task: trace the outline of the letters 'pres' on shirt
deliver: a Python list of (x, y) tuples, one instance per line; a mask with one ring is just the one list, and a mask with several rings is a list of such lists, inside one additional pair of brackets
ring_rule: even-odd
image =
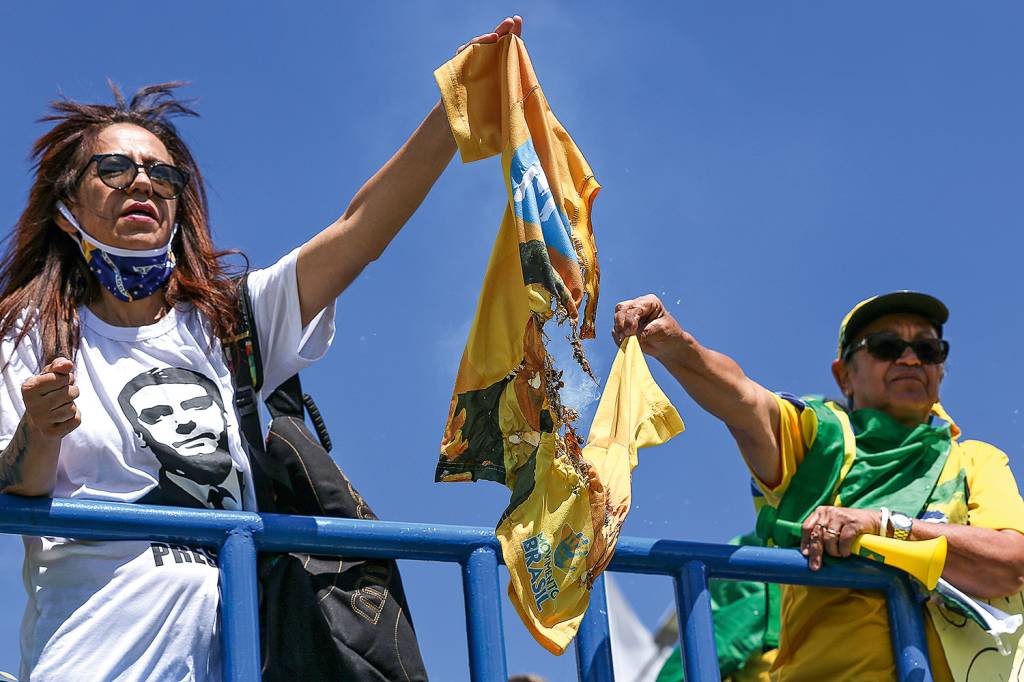
[[(181, 305), (150, 326), (112, 327), (81, 307), (81, 344), (74, 371), (81, 394), (77, 401), (83, 423), (61, 442), (54, 497), (228, 509), (256, 509), (252, 481), (234, 407), (232, 381), (218, 340), (211, 338), (204, 318), (192, 305)], [(182, 680), (216, 682), (221, 679), (218, 572), (213, 552), (146, 541), (95, 542), (53, 537), (25, 537), (24, 575), (28, 598), (21, 634), (22, 678), (40, 682), (88, 679), (121, 681)], [(300, 320), (295, 270), (297, 249), (269, 268), (251, 273), (249, 283), (265, 366), (265, 386), (268, 391), (324, 354), (334, 334), (333, 305), (303, 330)], [(0, 448), (9, 444), (24, 411), (20, 387), (41, 365), (39, 335), (33, 331), (15, 348), (11, 337), (0, 342), (0, 364), (9, 362), (0, 385)]]

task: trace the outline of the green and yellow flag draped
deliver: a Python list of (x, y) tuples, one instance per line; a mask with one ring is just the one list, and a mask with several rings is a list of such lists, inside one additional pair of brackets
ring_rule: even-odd
[[(960, 431), (937, 402), (931, 412), (945, 423), (904, 426), (883, 412), (865, 409), (848, 414), (835, 403), (805, 397), (806, 410), (813, 411), (813, 441), (775, 508), (763, 506), (758, 515), (758, 534), (783, 548), (799, 545), (799, 525), (819, 504), (869, 509), (889, 508), (909, 516), (960, 524), (969, 524), (970, 494), (980, 500), (983, 492), (987, 492), (987, 512), (982, 527), (1009, 528), (1024, 532), (1019, 494), (1009, 478), (1015, 500), (992, 500), (992, 491), (968, 489), (969, 467), (1005, 463), (1005, 455), (978, 441), (959, 442)], [(957, 681), (1015, 679), (1024, 671), (1024, 649), (1019, 649), (1020, 633), (1002, 636), (1002, 644), (1015, 656), (1000, 655), (993, 638), (949, 602), (933, 593), (927, 604), (931, 622), (925, 628), (936, 631), (942, 649), (929, 642), (936, 679), (952, 679)], [(812, 669), (828, 654), (829, 636), (810, 642), (806, 631), (787, 646), (786, 627), (796, 632), (802, 629), (786, 622), (779, 661), (785, 664), (799, 654), (802, 679), (821, 679)], [(813, 588), (787, 586), (791, 596), (783, 598), (783, 614), (801, 612), (801, 625), (818, 633), (827, 630), (808, 609), (825, 608), (836, 611), (838, 603), (823, 608), (811, 594)], [(843, 605), (851, 619), (873, 620), (866, 596), (850, 592), (849, 603)], [(1023, 595), (985, 601), (1010, 615), (1024, 612)], [(985, 479), (990, 487), (1003, 477), (989, 470)], [(833, 599), (838, 591), (828, 590)], [(887, 638), (878, 643), (887, 647)]]
[[(777, 508), (764, 505), (758, 515), (758, 533), (780, 547), (799, 546), (800, 536), (787, 529), (799, 524), (818, 506), (829, 505), (868, 509), (888, 508), (915, 517), (923, 510), (933, 493), (951, 447), (951, 424), (921, 424), (913, 428), (904, 426), (883, 412), (867, 409), (858, 410), (850, 415), (833, 403), (806, 398), (807, 409), (812, 409), (817, 417), (817, 432), (813, 446), (805, 457)], [(789, 523), (777, 525), (776, 519)]]

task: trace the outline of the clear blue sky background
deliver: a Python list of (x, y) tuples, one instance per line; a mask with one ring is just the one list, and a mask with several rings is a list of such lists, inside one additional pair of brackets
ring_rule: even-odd
[[(678, 319), (706, 344), (734, 356), (749, 374), (768, 387), (808, 393), (833, 390), (829, 369), (839, 319), (856, 301), (899, 287), (930, 291), (947, 302), (953, 314), (946, 334), (953, 344), (943, 401), (967, 435), (1003, 447), (1019, 477), (1024, 463), (1020, 257), (1024, 168), (1024, 98), (1021, 94), (1023, 9), (1008, 1), (974, 4), (913, 1), (897, 3), (329, 3), (5, 3), (0, 11), (0, 225), (6, 234), (23, 208), (31, 177), (26, 151), (45, 128), (35, 123), (58, 92), (86, 101), (108, 100), (107, 76), (129, 89), (157, 81), (189, 79), (203, 118), (180, 123), (209, 182), (215, 238), (220, 246), (242, 248), (256, 264), (267, 265), (337, 218), (362, 183), (402, 143), (438, 98), (431, 74), (463, 42), (515, 11), (524, 15), (526, 43), (548, 98), (605, 186), (593, 213), (603, 273), (598, 336), (588, 347), (598, 375), (605, 376), (615, 349), (607, 333), (616, 301), (648, 292), (660, 293)], [(332, 429), (338, 460), (383, 519), (494, 526), (509, 495), (495, 483), (434, 485), (432, 475), (455, 372), (505, 198), (497, 159), (464, 166), (454, 161), (389, 251), (340, 298), (334, 350), (304, 379)], [(752, 526), (746, 472), (724, 427), (698, 409), (658, 366), (654, 372), (687, 421), (688, 431), (666, 446), (642, 453), (626, 534), (722, 541)], [(428, 669), (436, 680), (467, 680), (460, 578), (457, 566), (406, 563), (403, 568)], [(22, 605), (20, 539), (2, 537), (0, 552), (0, 670), (18, 668), (17, 635)], [(552, 657), (531, 640), (506, 602), (505, 617), (510, 671), (544, 673), (552, 682), (573, 679), (574, 656)], [(619, 582), (645, 622), (652, 627), (672, 597), (664, 579), (622, 577)]]

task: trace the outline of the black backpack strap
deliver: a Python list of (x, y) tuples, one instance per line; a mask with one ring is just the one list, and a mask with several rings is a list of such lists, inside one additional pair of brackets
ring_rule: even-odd
[(264, 442), (257, 401), (258, 393), (262, 386), (263, 380), (262, 361), (257, 332), (247, 282), (248, 274), (237, 280), (239, 321), (236, 335), (230, 339), (231, 366), (235, 387), (235, 402), (239, 417), (241, 430), (247, 441), (254, 446), (259, 443), (261, 450)]
[(304, 419), (304, 409), (301, 385), (298, 373), (281, 384), (265, 401), (272, 420), (281, 417), (292, 417), (302, 420)]
[(234, 336), (221, 341), (233, 379), (235, 391), (235, 404), (239, 419), (241, 433), (247, 443), (258, 506), (261, 511), (275, 511), (273, 485), (279, 485), (290, 491), (291, 487), (286, 468), (267, 456), (257, 400), (263, 381), (263, 368), (258, 335), (247, 283), (247, 274), (235, 280), (237, 286), (239, 319)]
[(293, 417), (300, 420), (304, 419), (303, 408), (308, 413), (318, 438), (324, 450), (330, 452), (332, 448), (331, 439), (321, 414), (312, 397), (302, 391), (299, 375), (296, 374), (279, 386), (265, 401), (272, 419), (276, 419), (280, 417)]

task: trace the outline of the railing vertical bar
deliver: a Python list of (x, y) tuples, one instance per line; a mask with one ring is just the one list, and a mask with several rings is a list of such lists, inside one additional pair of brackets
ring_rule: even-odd
[(497, 554), (490, 547), (479, 547), (463, 561), (462, 567), (471, 682), (507, 682), (507, 671), (499, 587)]
[(228, 533), (220, 551), (218, 562), (220, 567), (223, 663), (225, 682), (259, 682), (261, 675), (259, 640), (256, 547), (251, 533), (245, 529), (237, 529)]
[(902, 682), (929, 682), (933, 680), (925, 635), (922, 608), (915, 597), (909, 578), (901, 576), (887, 592), (887, 605), (898, 680)]
[(611, 646), (607, 597), (604, 575), (594, 582), (590, 595), (589, 607), (581, 623), (575, 642), (578, 673), (578, 679), (582, 682), (614, 682), (614, 675)]
[(713, 622), (706, 566), (700, 561), (687, 561), (675, 578), (677, 609), (681, 644), (684, 658), (685, 679), (691, 682), (719, 682), (721, 678), (717, 658), (717, 653), (714, 638)]

